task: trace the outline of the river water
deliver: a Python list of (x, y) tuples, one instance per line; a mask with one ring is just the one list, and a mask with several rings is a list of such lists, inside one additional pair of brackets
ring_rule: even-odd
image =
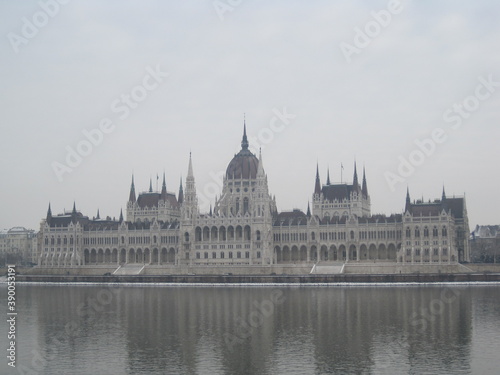
[[(6, 355), (2, 356), (0, 367), (1, 374), (252, 374), (497, 374), (500, 368), (500, 285), (354, 286), (263, 286), (229, 287), (224, 286), (44, 285), (18, 284), (16, 290), (16, 368), (9, 367)], [(8, 353), (7, 316), (5, 312), (0, 327), (3, 353)], [(0, 302), (7, 312), (7, 287), (2, 284)]]

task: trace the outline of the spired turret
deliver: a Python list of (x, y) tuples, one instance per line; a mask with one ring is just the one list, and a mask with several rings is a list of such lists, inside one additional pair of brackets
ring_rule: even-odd
[(360, 186), (358, 178), (356, 161), (354, 165), (353, 180), (352, 184), (341, 183), (331, 184), (329, 170), (327, 174), (327, 184), (321, 186), (318, 166), (317, 165), (315, 187), (313, 195), (313, 201), (312, 214), (319, 217), (336, 220), (342, 217), (354, 216), (361, 217), (366, 217), (371, 215), (370, 210), (370, 199), (368, 192), (365, 169), (363, 167), (363, 176), (362, 185)]
[(190, 152), (188, 168), (188, 173), (186, 179), (186, 190), (184, 195), (183, 193), (183, 202), (181, 208), (181, 215), (182, 219), (186, 220), (195, 218), (199, 214), (198, 201), (196, 191), (195, 181), (192, 162), (192, 156)]
[(180, 205), (174, 193), (167, 192), (165, 173), (163, 173), (163, 179), (161, 192), (153, 191), (152, 180), (150, 177), (148, 190), (142, 192), (136, 197), (134, 178), (132, 174), (132, 179), (129, 196), (126, 207), (126, 217), (128, 222), (151, 222), (155, 221), (170, 222), (180, 219)]
[(136, 202), (135, 186), (134, 183), (134, 177), (132, 174), (132, 179), (131, 184), (129, 198), (128, 202), (132, 202), (130, 203)]

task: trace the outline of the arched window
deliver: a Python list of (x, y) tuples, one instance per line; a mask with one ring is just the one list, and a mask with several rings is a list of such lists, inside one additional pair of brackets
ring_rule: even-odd
[(240, 199), (238, 198), (236, 198), (236, 214), (238, 214), (240, 209)]
[(406, 237), (409, 238), (411, 237), (411, 231), (409, 227), (407, 227), (406, 230)]
[(445, 237), (447, 236), (447, 228), (444, 226), (443, 225), (442, 232), (442, 236)]
[(195, 232), (195, 240), (196, 242), (200, 242), (202, 239), (202, 231), (201, 227), (196, 227)]
[(189, 242), (189, 237), (190, 237), (188, 232), (185, 232), (184, 237), (185, 235), (185, 242)]
[(259, 241), (261, 240), (261, 234), (259, 230), (257, 230), (256, 233), (256, 240)]
[(438, 237), (438, 229), (439, 228), (435, 227), (433, 229), (433, 237)]
[(429, 237), (429, 229), (426, 227), (424, 227), (424, 237)]
[(415, 237), (420, 237), (420, 231), (419, 227), (416, 227), (415, 230)]
[(249, 208), (249, 202), (248, 197), (245, 197), (243, 201), (243, 213), (246, 214), (248, 212)]

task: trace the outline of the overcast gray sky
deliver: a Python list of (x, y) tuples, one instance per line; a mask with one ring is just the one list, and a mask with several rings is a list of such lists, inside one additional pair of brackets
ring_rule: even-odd
[[(343, 180), (351, 183), (354, 159), (360, 172), (365, 165), (373, 213), (399, 213), (403, 210), (407, 185), (413, 199), (439, 199), (444, 183), (447, 195), (466, 195), (471, 228), (477, 224), (500, 224), (499, 176), (500, 60), (500, 3), (496, 1), (402, 1), (399, 6), (389, 1), (153, 1), (70, 1), (0, 1), (0, 129), (0, 229), (21, 226), (38, 229), (50, 200), (54, 214), (71, 209), (74, 202), (85, 215), (117, 216), (128, 200), (131, 174), (135, 175), (136, 191), (148, 190), (150, 176), (156, 189), (156, 175), (165, 172), (168, 190), (177, 192), (181, 175), (186, 176), (190, 150), (202, 212), (208, 209), (218, 189), (217, 178), (240, 147), (244, 112), (253, 150), (261, 146), (271, 194), (275, 194), (279, 210), (305, 209), (312, 195), (317, 161), (324, 184), (328, 165), (333, 182)], [(84, 132), (93, 136), (93, 146)]]

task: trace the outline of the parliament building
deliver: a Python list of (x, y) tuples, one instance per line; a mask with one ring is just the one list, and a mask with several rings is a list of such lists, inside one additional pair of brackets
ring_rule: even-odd
[(81, 267), (106, 265), (117, 268), (132, 265), (161, 268), (212, 267), (296, 265), (313, 267), (320, 264), (393, 263), (401, 265), (452, 264), (469, 261), (468, 224), (465, 197), (447, 197), (443, 188), (442, 197), (433, 201), (412, 201), (408, 190), (403, 211), (389, 215), (371, 215), (369, 192), (364, 167), (360, 182), (355, 164), (352, 183), (331, 184), (328, 174), (325, 185), (321, 183), (320, 175), (317, 168), (315, 181), (311, 181), (312, 196), (306, 212), (295, 210), (288, 212), (278, 212), (275, 196), (269, 192), (262, 155), (256, 156), (250, 151), (245, 124), (240, 149), (228, 164), (224, 178), (222, 191), (209, 212), (201, 213), (199, 209), (192, 158), (190, 154), (187, 176), (183, 184), (182, 180), (177, 194), (167, 191), (164, 174), (161, 191), (153, 191), (151, 180), (149, 191), (136, 194), (133, 176), (126, 208), (126, 218), (121, 211), (118, 219), (85, 216), (73, 206), (72, 211), (53, 215), (49, 206), (46, 218), (41, 221), (38, 249), (38, 267)]

